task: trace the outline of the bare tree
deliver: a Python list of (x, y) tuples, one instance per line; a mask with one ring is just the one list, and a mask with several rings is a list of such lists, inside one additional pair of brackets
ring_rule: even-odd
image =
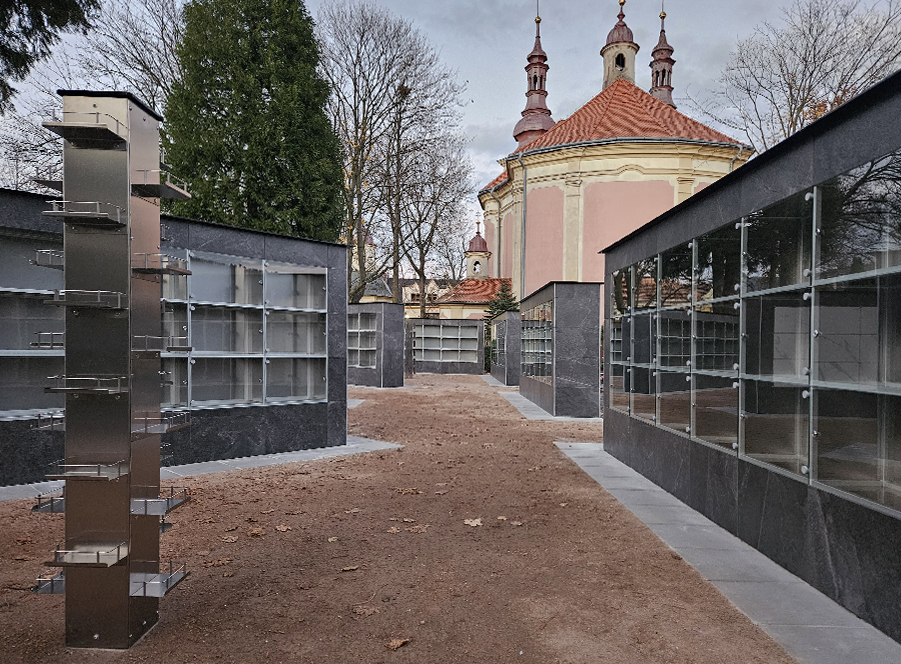
[(722, 88), (712, 98), (697, 104), (707, 116), (745, 134), (750, 144), (759, 152), (766, 150), (896, 70), (901, 62), (901, 4), (896, 0), (795, 0), (783, 13), (783, 22), (780, 26), (766, 22), (759, 26), (750, 37), (739, 42), (721, 76)]
[(477, 216), (470, 210), (458, 209), (458, 213), (441, 224), (436, 235), (433, 252), (434, 260), (434, 266), (436, 273), (451, 282), (456, 283), (465, 277), (466, 269), (465, 256)]

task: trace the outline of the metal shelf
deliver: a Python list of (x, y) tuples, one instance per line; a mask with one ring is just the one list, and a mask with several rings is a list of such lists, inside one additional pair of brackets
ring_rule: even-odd
[(60, 570), (51, 577), (37, 579), (37, 584), (31, 588), (32, 592), (40, 594), (65, 594), (65, 577), (64, 570)]
[(65, 431), (65, 415), (51, 413), (49, 414), (38, 414), (37, 419), (37, 423), (31, 428), (35, 430), (48, 431)]
[(58, 180), (46, 178), (35, 178), (31, 181), (43, 187), (50, 189), (60, 192), (62, 192), (63, 184), (62, 180)]
[(190, 411), (183, 411), (157, 415), (138, 417), (132, 418), (132, 433), (137, 434), (141, 433), (149, 435), (156, 434), (160, 434), (185, 428), (191, 426), (191, 416)]
[(158, 498), (151, 498), (143, 499), (133, 498), (131, 501), (131, 515), (141, 515), (164, 516), (189, 501), (188, 489), (183, 487), (168, 487), (160, 490)]
[(129, 462), (124, 460), (113, 463), (75, 463), (78, 459), (64, 459), (50, 465), (45, 479), (52, 480), (70, 480), (74, 479), (98, 481), (112, 481), (117, 480), (129, 473)]
[(47, 513), (60, 514), (65, 513), (65, 494), (59, 495), (39, 495), (36, 499), (36, 503), (31, 509), (32, 512), (41, 513)]
[[(131, 182), (132, 195), (148, 198), (177, 199), (185, 200), (191, 198), (188, 188), (187, 182), (173, 175), (164, 168), (147, 170), (141, 169), (135, 172), (143, 174), (143, 182)], [(151, 182), (156, 178), (160, 182)], [(157, 174), (156, 177), (150, 174)]]
[(45, 564), (49, 566), (65, 567), (70, 566), (78, 566), (107, 568), (117, 564), (126, 559), (129, 551), (127, 542), (100, 542), (85, 538), (69, 540), (55, 548), (53, 560)]
[(128, 309), (126, 293), (107, 291), (65, 290), (55, 290), (52, 300), (45, 300), (44, 304), (82, 308), (94, 308), (119, 310)]
[(189, 352), (193, 350), (193, 347), (188, 345), (188, 337), (172, 336), (163, 337), (157, 336), (144, 335), (133, 337), (132, 350), (138, 352)]
[(189, 573), (185, 562), (169, 562), (167, 572), (153, 573), (130, 573), (130, 597), (155, 597), (160, 598), (165, 596), (176, 586), (187, 577)]
[(75, 201), (55, 200), (50, 202), (53, 209), (41, 212), (45, 216), (61, 218), (70, 224), (77, 225), (117, 228), (125, 227), (127, 220), (127, 212), (120, 207), (109, 203), (94, 201)]
[(65, 332), (34, 332), (35, 336), (37, 337), (37, 341), (29, 343), (30, 347), (44, 349), (56, 349), (65, 347)]
[(42, 250), (35, 250), (35, 257), (29, 262), (36, 266), (62, 270), (65, 266), (65, 255), (64, 250), (48, 249)]
[(67, 376), (62, 375), (48, 377), (48, 380), (56, 380), (56, 386), (45, 387), (45, 393), (59, 393), (107, 395), (116, 394), (123, 394), (129, 392), (129, 378), (124, 376)]
[(187, 266), (187, 260), (165, 254), (135, 253), (132, 258), (132, 271), (137, 273), (156, 274), (190, 275), (191, 273)]
[(105, 113), (95, 112), (64, 112), (62, 121), (55, 118), (42, 122), (42, 126), (68, 141), (77, 148), (98, 149), (119, 149), (124, 148), (128, 135), (128, 127), (117, 119)]

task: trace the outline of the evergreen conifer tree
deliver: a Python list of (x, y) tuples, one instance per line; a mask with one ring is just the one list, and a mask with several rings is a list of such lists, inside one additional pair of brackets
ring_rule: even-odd
[(338, 139), (324, 110), (329, 96), (329, 86), (317, 72), (320, 56), (311, 18), (301, 0), (194, 0), (184, 8), (185, 29), (179, 55), (183, 72), (166, 102), (165, 153), (175, 172), (188, 181), (193, 199), (171, 203), (171, 212), (210, 221), (324, 240), (336, 240), (341, 229), (343, 176)]
[(519, 311), (519, 304), (513, 294), (509, 279), (504, 279), (495, 295), (489, 302), (487, 311), (484, 317), (489, 319), (507, 311)]

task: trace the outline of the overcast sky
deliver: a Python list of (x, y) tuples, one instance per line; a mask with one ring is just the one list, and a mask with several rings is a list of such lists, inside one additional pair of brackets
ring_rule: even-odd
[[(513, 151), (516, 145), (511, 133), (525, 105), (526, 79), (524, 68), (534, 41), (535, 0), (373, 0), (414, 23), (441, 52), (446, 63), (459, 72), (459, 79), (468, 82), (463, 127), (472, 140), (472, 157), (479, 183), (485, 185), (502, 170), (495, 161)], [(763, 20), (779, 18), (780, 8), (790, 0), (765, 3), (759, 0), (666, 0), (668, 42), (675, 48), (673, 83), (680, 110), (687, 111), (687, 104), (679, 102), (686, 92), (696, 95), (714, 87), (723, 64), (739, 39), (746, 36)], [(617, 19), (618, 0), (541, 0), (542, 44), (548, 55), (548, 104), (555, 120), (564, 119), (602, 90), (602, 61), (599, 52)], [(650, 88), (650, 53), (659, 38), (660, 0), (628, 0), (625, 7), (626, 21), (640, 47), (636, 62), (637, 84), (644, 89)], [(314, 17), (325, 0), (307, 0), (307, 5)]]

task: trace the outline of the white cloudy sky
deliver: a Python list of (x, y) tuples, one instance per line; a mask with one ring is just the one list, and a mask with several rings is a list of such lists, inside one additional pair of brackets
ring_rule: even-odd
[[(373, 0), (413, 22), (441, 52), (446, 63), (459, 71), (459, 78), (468, 82), (466, 97), (469, 102), (464, 111), (464, 128), (472, 140), (472, 157), (479, 183), (485, 184), (501, 172), (496, 160), (516, 148), (511, 132), (525, 104), (526, 78), (523, 68), (534, 41), (535, 0)], [(666, 0), (668, 41), (675, 49), (674, 85), (677, 104), (687, 91), (695, 96), (714, 86), (729, 52), (763, 20), (779, 20), (780, 8), (791, 0), (764, 3), (760, 0)], [(548, 104), (556, 121), (565, 118), (602, 89), (602, 62), (599, 52), (618, 14), (618, 0), (542, 0), (542, 44), (548, 55)], [(628, 0), (625, 8), (626, 20), (641, 48), (637, 58), (637, 83), (644, 88), (650, 87), (650, 53), (659, 36), (660, 0)], [(324, 0), (307, 0), (307, 5), (314, 17)]]

